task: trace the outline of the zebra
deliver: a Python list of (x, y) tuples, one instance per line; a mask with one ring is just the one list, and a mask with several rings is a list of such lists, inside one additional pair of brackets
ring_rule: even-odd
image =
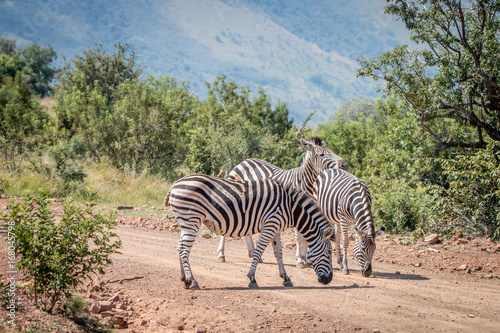
[[(281, 169), (265, 161), (255, 158), (247, 159), (235, 167), (229, 174), (228, 179), (241, 180), (250, 180), (271, 178), (301, 189), (303, 191), (312, 195), (316, 179), (319, 173), (326, 169), (333, 168), (341, 168), (348, 171), (349, 167), (346, 161), (325, 147), (325, 143), (321, 138), (313, 137), (310, 142), (301, 138), (300, 143), (306, 152), (297, 168), (286, 170)], [(295, 232), (295, 237), (297, 245), (297, 250), (296, 254), (297, 262), (296, 266), (302, 268), (309, 266), (306, 259), (307, 249), (307, 244), (299, 232)], [(225, 238), (221, 235), (218, 250), (218, 260), (224, 262), (225, 258), (224, 250), (225, 246)], [(251, 237), (246, 237), (245, 240), (247, 245), (249, 257), (253, 257), (254, 245)]]
[[(369, 277), (372, 271), (372, 257), (376, 248), (375, 237), (383, 232), (385, 227), (375, 231), (371, 208), (371, 197), (365, 182), (348, 172), (338, 169), (330, 169), (322, 172), (317, 178), (315, 190), (318, 204), (327, 218), (333, 223), (340, 226), (341, 232), (340, 234), (336, 232), (336, 244), (337, 260), (344, 274), (350, 274), (347, 263), (348, 235), (348, 228), (349, 224), (355, 224), (356, 242), (354, 248), (354, 254), (361, 268), (362, 276)], [(342, 236), (342, 251), (340, 251), (340, 236)]]
[(328, 284), (332, 279), (332, 248), (330, 239), (334, 234), (334, 229), (324, 215), (319, 207), (309, 195), (271, 179), (248, 181), (238, 181), (197, 174), (193, 174), (180, 179), (172, 186), (165, 200), (165, 205), (170, 204), (175, 218), (181, 230), (181, 234), (177, 248), (180, 263), (181, 277), (186, 289), (200, 289), (192, 274), (189, 262), (189, 253), (202, 222), (209, 229), (217, 234), (233, 237), (241, 237), (260, 233), (250, 269), (247, 275), (250, 280), (249, 288), (258, 288), (255, 278), (255, 273), (258, 261), (271, 239), (279, 268), (279, 274), (283, 279), (283, 286), (294, 287), (285, 270), (283, 263), (280, 232), (294, 226), (305, 238), (309, 247), (308, 256), (321, 284)]

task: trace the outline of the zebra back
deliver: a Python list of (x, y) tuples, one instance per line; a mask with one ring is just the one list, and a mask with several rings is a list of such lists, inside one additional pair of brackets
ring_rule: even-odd
[(373, 220), (371, 209), (371, 196), (365, 182), (350, 173), (343, 170), (334, 170), (330, 169), (323, 172), (319, 175), (316, 181), (316, 187), (318, 203), (329, 220), (335, 223), (339, 224), (342, 219), (356, 223), (356, 228), (370, 235), (375, 235)]
[(302, 159), (299, 167), (288, 170), (284, 170), (275, 166), (268, 162), (258, 159), (253, 158), (245, 160), (234, 168), (230, 173), (228, 178), (238, 180), (250, 180), (270, 178), (276, 179), (284, 184), (289, 184), (311, 194), (314, 193), (313, 189), (314, 183), (319, 173), (327, 169), (334, 168), (349, 168), (348, 164), (340, 157), (336, 155), (330, 150), (324, 147), (324, 141), (318, 138), (313, 138), (313, 142), (300, 139), (301, 144), (306, 151), (306, 153)]

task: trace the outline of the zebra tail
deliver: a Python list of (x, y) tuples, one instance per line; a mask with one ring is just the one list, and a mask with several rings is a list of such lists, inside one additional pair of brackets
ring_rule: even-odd
[(170, 206), (169, 199), (171, 191), (173, 187), (173, 185), (172, 185), (169, 190), (167, 195), (166, 196), (164, 200), (164, 205), (166, 206)]

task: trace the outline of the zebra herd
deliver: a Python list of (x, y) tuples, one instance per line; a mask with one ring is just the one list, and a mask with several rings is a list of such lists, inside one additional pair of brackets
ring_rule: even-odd
[[(202, 223), (209, 229), (221, 237), (218, 249), (218, 260), (225, 261), (224, 248), (224, 236), (245, 238), (252, 262), (248, 274), (250, 288), (258, 287), (255, 277), (256, 268), (266, 247), (271, 241), (284, 286), (294, 286), (284, 269), (280, 232), (293, 227), (297, 244), (297, 267), (313, 266), (320, 283), (327, 284), (332, 281), (332, 256), (331, 239), (335, 238), (337, 260), (344, 274), (350, 274), (347, 266), (348, 224), (355, 224), (356, 238), (354, 254), (358, 261), (363, 276), (370, 276), (372, 269), (371, 261), (375, 248), (375, 238), (382, 230), (375, 231), (371, 210), (371, 197), (365, 183), (350, 173), (348, 164), (326, 147), (324, 141), (314, 137), (311, 142), (301, 139), (300, 143), (306, 152), (298, 168), (283, 170), (267, 162), (257, 159), (247, 159), (234, 168), (227, 179), (198, 174), (183, 177), (172, 186), (165, 199), (165, 204), (170, 205), (181, 232), (177, 248), (180, 263), (181, 279), (189, 289), (199, 289), (189, 264), (189, 254), (197, 233)], [(252, 242), (251, 235), (261, 233), (255, 247)]]

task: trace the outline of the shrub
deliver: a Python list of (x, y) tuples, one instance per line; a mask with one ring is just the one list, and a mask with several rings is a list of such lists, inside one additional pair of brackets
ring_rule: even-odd
[(15, 221), (14, 233), (16, 240), (16, 253), (20, 258), (17, 267), (26, 274), (26, 278), (31, 281), (30, 292), (35, 295), (35, 304), (39, 305), (39, 297), (44, 309), (51, 313), (56, 303), (62, 296), (69, 297), (71, 293), (82, 281), (86, 277), (98, 272), (102, 274), (104, 267), (111, 263), (110, 255), (116, 252), (121, 246), (121, 242), (111, 230), (116, 225), (114, 211), (107, 215), (92, 212), (92, 204), (89, 200), (84, 207), (79, 206), (68, 200), (64, 201), (62, 214), (56, 223), (55, 215), (52, 211), (47, 197), (48, 193), (41, 188), (35, 198), (28, 192), (20, 202), (11, 201), (8, 208), (11, 213), (3, 213), (0, 217), (0, 221)]
[(80, 295), (72, 295), (72, 296), (66, 299), (66, 305), (65, 303), (66, 308), (71, 316), (74, 317), (80, 312), (87, 306), (87, 302), (85, 298)]
[(499, 239), (500, 217), (500, 164), (498, 152), (494, 153), (493, 146), (486, 150), (481, 150), (469, 155), (460, 155), (453, 159), (439, 159), (438, 162), (442, 165), (447, 182), (444, 186), (434, 186), (431, 191), (435, 197), (435, 203), (432, 207), (432, 218), (440, 222), (435, 224), (434, 228), (446, 233), (451, 233), (458, 230), (479, 236), (490, 236), (494, 239)]

